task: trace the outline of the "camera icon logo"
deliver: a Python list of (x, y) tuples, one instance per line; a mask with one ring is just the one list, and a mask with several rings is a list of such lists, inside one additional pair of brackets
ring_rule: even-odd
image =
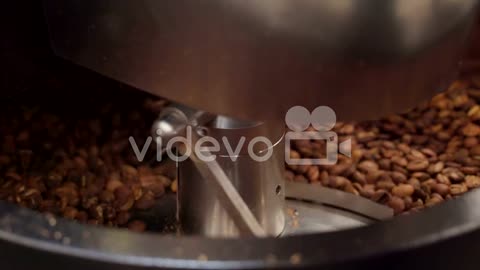
[[(316, 108), (310, 113), (305, 107), (299, 106), (294, 107), (290, 108), (286, 115), (285, 120), (288, 127), (291, 131), (288, 131), (285, 136), (285, 160), (288, 165), (333, 165), (337, 163), (338, 159), (338, 152), (346, 156), (351, 157), (351, 138), (339, 144), (337, 134), (330, 130), (336, 125), (336, 114), (329, 106), (320, 106)], [(326, 142), (326, 153), (325, 158), (307, 158), (293, 159), (290, 154), (291, 148), (291, 142), (297, 140), (321, 140)], [(311, 124), (316, 131), (307, 131), (307, 130)]]

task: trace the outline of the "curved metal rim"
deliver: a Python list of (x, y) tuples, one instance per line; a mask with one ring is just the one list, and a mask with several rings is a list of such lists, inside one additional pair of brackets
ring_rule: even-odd
[(88, 260), (141, 267), (196, 268), (210, 268), (225, 269), (240, 268), (247, 269), (267, 267), (283, 268), (298, 266), (318, 266), (343, 262), (349, 262), (364, 258), (370, 258), (426, 246), (476, 230), (480, 229), (480, 212), (476, 209), (480, 202), (480, 190), (476, 190), (457, 199), (419, 213), (398, 217), (392, 220), (361, 228), (331, 233), (294, 236), (277, 239), (273, 238), (232, 240), (232, 239), (210, 239), (198, 237), (185, 237), (165, 236), (146, 233), (140, 234), (122, 230), (101, 228), (83, 225), (61, 219), (57, 220), (45, 215), (4, 203), (0, 203), (0, 240), (14, 244), (52, 253), (56, 253)]

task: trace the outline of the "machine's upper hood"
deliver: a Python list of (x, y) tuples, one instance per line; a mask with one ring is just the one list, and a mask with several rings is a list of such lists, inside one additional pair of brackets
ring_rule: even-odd
[(45, 4), (53, 48), (56, 54), (103, 74), (157, 95), (200, 109), (246, 119), (260, 120), (281, 119), (287, 109), (295, 105), (303, 105), (311, 110), (319, 105), (327, 105), (333, 108), (340, 119), (357, 118), (373, 118), (395, 111), (405, 110), (428, 98), (453, 76), (474, 12), (477, 0), (365, 0), (327, 0), (323, 1), (301, 0), (262, 1), (250, 0), (164, 0), (106, 1), (84, 0), (46, 0)]

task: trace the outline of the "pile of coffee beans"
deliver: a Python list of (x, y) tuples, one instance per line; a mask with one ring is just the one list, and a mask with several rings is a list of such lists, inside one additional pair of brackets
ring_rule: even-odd
[(117, 227), (126, 227), (135, 231), (143, 231), (149, 229), (145, 221), (136, 218), (136, 213), (149, 210), (167, 193), (176, 191), (175, 168), (168, 164), (156, 162), (154, 153), (150, 154), (141, 163), (135, 156), (128, 139), (133, 136), (141, 148), (149, 135), (151, 125), (166, 101), (146, 98), (143, 94), (134, 90), (126, 90), (116, 84), (113, 90), (98, 90), (98, 94), (85, 93), (82, 89), (73, 89), (55, 80), (44, 87), (53, 88), (60, 84), (58, 91), (48, 92), (41, 96), (44, 100), (33, 98), (33, 102), (28, 102), (28, 96), (24, 96), (2, 103), (0, 110), (0, 199), (25, 207), (84, 223)]
[[(157, 163), (155, 145), (151, 146), (144, 160), (138, 161), (128, 139), (131, 135), (141, 147), (149, 135), (152, 123), (167, 102), (109, 82), (104, 85), (95, 80), (91, 83), (71, 85), (70, 79), (59, 80), (53, 75), (43, 87), (53, 91), (46, 94), (46, 90), (25, 92), (23, 96), (0, 100), (0, 200), (84, 223), (127, 228), (136, 231), (155, 230), (136, 213), (149, 210), (168, 193), (175, 193), (177, 189), (176, 171), (172, 163)], [(339, 156), (339, 162), (332, 166), (287, 166), (286, 176), (288, 180), (322, 185), (364, 197), (393, 208), (396, 215), (433, 206), (480, 186), (480, 76), (475, 72), (456, 81), (444, 92), (406, 113), (391, 115), (380, 120), (354, 123), (337, 123), (334, 130), (339, 136), (339, 142), (352, 138), (352, 157)], [(292, 158), (307, 157), (324, 157), (325, 145), (321, 141), (295, 141), (291, 152)]]
[[(429, 102), (424, 103), (404, 114), (395, 114), (376, 121), (353, 123), (338, 123), (333, 130), (338, 133), (340, 142), (352, 138), (352, 157), (339, 156), (339, 164), (332, 166), (287, 166), (286, 176), (290, 181), (307, 182), (337, 189), (364, 197), (389, 206), (398, 214), (421, 210), (454, 198), (480, 186), (480, 76), (473, 74), (469, 75), (452, 83), (448, 89), (432, 98)], [(325, 156), (323, 142), (313, 141), (299, 141), (294, 144), (291, 154), (292, 158), (307, 157), (321, 158)]]

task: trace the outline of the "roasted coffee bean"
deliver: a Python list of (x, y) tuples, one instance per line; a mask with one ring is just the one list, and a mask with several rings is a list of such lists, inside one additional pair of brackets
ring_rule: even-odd
[(21, 181), (22, 179), (22, 177), (18, 174), (14, 172), (8, 172), (6, 173), (5, 174), (5, 178), (8, 180)]
[(382, 171), (369, 171), (366, 175), (366, 179), (367, 183), (372, 184), (373, 184), (378, 181), (378, 180), (382, 174)]
[(406, 175), (409, 173), (407, 169), (398, 165), (397, 166), (396, 164), (392, 166), (392, 170), (398, 172), (399, 172)]
[(415, 178), (421, 181), (425, 181), (431, 178), (429, 174), (425, 172), (415, 172), (411, 174), (411, 177)]
[[(431, 197), (426, 201), (425, 206), (430, 207), (434, 206), (444, 201), (444, 200), (441, 196), (437, 194), (433, 194), (432, 197)], [(439, 196), (436, 196), (437, 195)]]
[(463, 181), (465, 177), (463, 173), (458, 169), (456, 168), (451, 167), (443, 170), (442, 169), (442, 174), (443, 174), (449, 178), (451, 182), (459, 182)]
[(407, 178), (406, 175), (400, 172), (397, 172), (395, 171), (391, 173), (391, 176), (393, 181), (398, 184), (407, 182)]
[(128, 165), (124, 164), (123, 166), (122, 164), (122, 174), (123, 178), (127, 180), (132, 180), (136, 179), (137, 176), (138, 178), (138, 172), (136, 168), (135, 170), (135, 167)]
[(376, 185), (377, 189), (381, 189), (389, 191), (396, 187), (394, 182), (386, 180), (388, 181), (380, 181), (376, 182)]
[(391, 196), (390, 195), (389, 193), (383, 190), (378, 190), (378, 191), (373, 193), (371, 197), (372, 200), (376, 202), (384, 204), (388, 202), (389, 201)]
[(399, 214), (403, 212), (405, 209), (405, 201), (398, 197), (394, 196), (392, 197), (391, 197), (387, 203), (388, 206), (393, 209), (395, 214)]
[(329, 185), (334, 188), (341, 189), (343, 189), (350, 181), (344, 177), (340, 176), (331, 176), (329, 181), (330, 181)]
[[(405, 154), (408, 154), (411, 150), (410, 146), (408, 146), (408, 145), (404, 143), (401, 143), (397, 145), (397, 148)], [(411, 140), (412, 139), (408, 140), (411, 141)], [(406, 164), (405, 165), (406, 167)]]
[(43, 199), (39, 190), (34, 188), (30, 188), (21, 194), (21, 198), (22, 200), (29, 208), (37, 210), (39, 207)]
[(310, 182), (317, 182), (320, 175), (319, 168), (316, 166), (310, 166), (307, 171), (307, 178), (308, 178)]
[(465, 181), (466, 186), (470, 189), (471, 189), (475, 188), (480, 187), (480, 178), (479, 176), (469, 175), (470, 176), (466, 176)]
[(409, 184), (415, 188), (420, 188), (421, 184), (421, 183), (418, 179), (414, 178), (410, 178), (408, 181), (408, 185)]
[(449, 185), (440, 183), (436, 183), (438, 184), (433, 185), (433, 191), (441, 195), (441, 196), (445, 196), (448, 195), (450, 190)]
[(70, 219), (75, 219), (77, 217), (78, 211), (76, 208), (72, 207), (67, 207), (63, 212), (63, 217)]
[(377, 181), (384, 181), (391, 182), (393, 181), (391, 176), (390, 173), (384, 171), (380, 171), (380, 173), (377, 179)]
[(92, 197), (83, 197), (82, 200), (82, 204), (81, 204), (84, 209), (91, 209), (89, 208), (93, 207), (98, 204), (98, 197), (94, 196)]
[(413, 186), (409, 184), (401, 184), (392, 188), (392, 194), (398, 197), (403, 198), (412, 196), (415, 190)]
[(379, 166), (380, 169), (385, 170), (389, 170), (391, 169), (391, 165), (392, 161), (388, 159), (383, 159), (378, 162)]
[(466, 166), (468, 167), (463, 167), (459, 169), (463, 172), (463, 173), (468, 175), (472, 175), (476, 174), (480, 172), (480, 168), (478, 167), (474, 167)]
[(411, 209), (418, 209), (423, 207), (424, 205), (424, 203), (422, 199), (418, 199), (414, 201), (411, 206)]
[(437, 174), (436, 178), (437, 182), (443, 184), (447, 185), (451, 185), (451, 183), (450, 179), (446, 176), (442, 174)]
[(437, 157), (437, 153), (433, 150), (429, 148), (425, 148), (421, 149), (421, 152), (425, 155), (430, 158), (435, 158)]
[(83, 157), (78, 156), (76, 157), (75, 157), (73, 161), (74, 163), (75, 168), (81, 170), (79, 171), (83, 171), (87, 169), (88, 167), (87, 163)]
[(413, 149), (412, 149), (410, 153), (407, 155), (407, 159), (412, 161), (415, 160), (426, 160), (426, 156), (421, 152), (417, 150)]
[(348, 170), (351, 165), (352, 164), (345, 163), (343, 164), (338, 164), (338, 166), (332, 166), (328, 168), (327, 168), (330, 174), (331, 173), (333, 175), (339, 175), (344, 176), (345, 172)]
[(438, 162), (430, 165), (427, 170), (428, 172), (429, 173), (433, 175), (434, 174), (436, 174), (442, 171), (444, 167), (444, 162), (440, 161)]
[(473, 123), (468, 123), (462, 130), (463, 135), (466, 136), (474, 137), (480, 135), (480, 126), (477, 125)]
[(364, 153), (365, 152), (361, 149), (352, 149), (352, 161), (357, 162), (363, 157)]
[(359, 189), (359, 194), (360, 192), (361, 196), (371, 199), (375, 201), (384, 201), (380, 198), (376, 197), (374, 199), (375, 192), (376, 194), (374, 185), (367, 184), (365, 185)]
[(424, 159), (414, 159), (407, 164), (407, 169), (410, 171), (422, 171), (428, 168), (429, 164), (428, 160)]
[(76, 188), (75, 185), (72, 185), (66, 184), (54, 190), (54, 194), (62, 201), (67, 202), (65, 203), (73, 207), (77, 206), (80, 200), (80, 197)]
[(475, 156), (480, 156), (480, 145), (475, 145), (477, 146), (473, 146), (471, 149), (470, 147), (470, 155)]
[(376, 134), (373, 132), (363, 132), (363, 131), (356, 134), (357, 140), (361, 143), (366, 143), (375, 139), (376, 138)]
[(424, 180), (421, 184), (421, 188), (422, 187), (428, 188), (429, 191), (437, 182), (433, 179), (429, 179), (425, 181)]
[(399, 156), (392, 157), (392, 163), (397, 165), (401, 167), (406, 167), (408, 164), (408, 160), (405, 158), (400, 156)]
[(146, 225), (143, 221), (135, 220), (133, 221), (132, 221), (128, 224), (128, 228), (133, 231), (136, 232), (144, 232), (146, 229)]
[(463, 194), (469, 190), (465, 184), (452, 184), (450, 187), (450, 194), (453, 195), (459, 195)]
[(373, 161), (366, 160), (358, 164), (357, 168), (362, 171), (368, 174), (369, 173), (373, 172), (377, 172), (379, 169), (379, 165), (377, 164)]
[(119, 175), (117, 174), (112, 174), (107, 182), (106, 187), (107, 190), (111, 192), (113, 192), (118, 188), (124, 185), (119, 179)]
[[(161, 196), (165, 193), (165, 187), (171, 186), (172, 182), (168, 177), (156, 175), (153, 175), (149, 173), (150, 174), (145, 174), (139, 177), (141, 185), (141, 186), (153, 192), (157, 198)], [(286, 177), (291, 177), (290, 181), (291, 180), (295, 177), (294, 173), (287, 170), (285, 173)]]
[(132, 186), (131, 184), (131, 188), (133, 195), (135, 201), (139, 200), (143, 195), (143, 188), (138, 184), (133, 184)]
[(404, 202), (405, 206), (405, 210), (407, 210), (411, 208), (412, 208), (412, 206), (414, 202), (413, 203), (413, 198), (409, 196), (407, 197), (403, 197)]
[(352, 176), (352, 179), (356, 182), (362, 185), (365, 185), (367, 183), (365, 174), (362, 173), (358, 171), (355, 171)]
[(176, 193), (178, 188), (178, 180), (176, 179), (173, 181), (172, 182), (170, 188), (172, 192)]
[[(456, 168), (458, 169), (462, 167), (462, 165), (458, 163), (452, 161), (448, 161), (446, 162), (445, 163), (446, 167)], [(454, 159), (454, 157), (452, 156), (448, 157), (451, 159)]]
[(345, 186), (344, 190), (345, 192), (350, 193), (356, 195), (360, 195), (360, 192), (356, 189), (354, 185), (350, 183), (349, 183)]

